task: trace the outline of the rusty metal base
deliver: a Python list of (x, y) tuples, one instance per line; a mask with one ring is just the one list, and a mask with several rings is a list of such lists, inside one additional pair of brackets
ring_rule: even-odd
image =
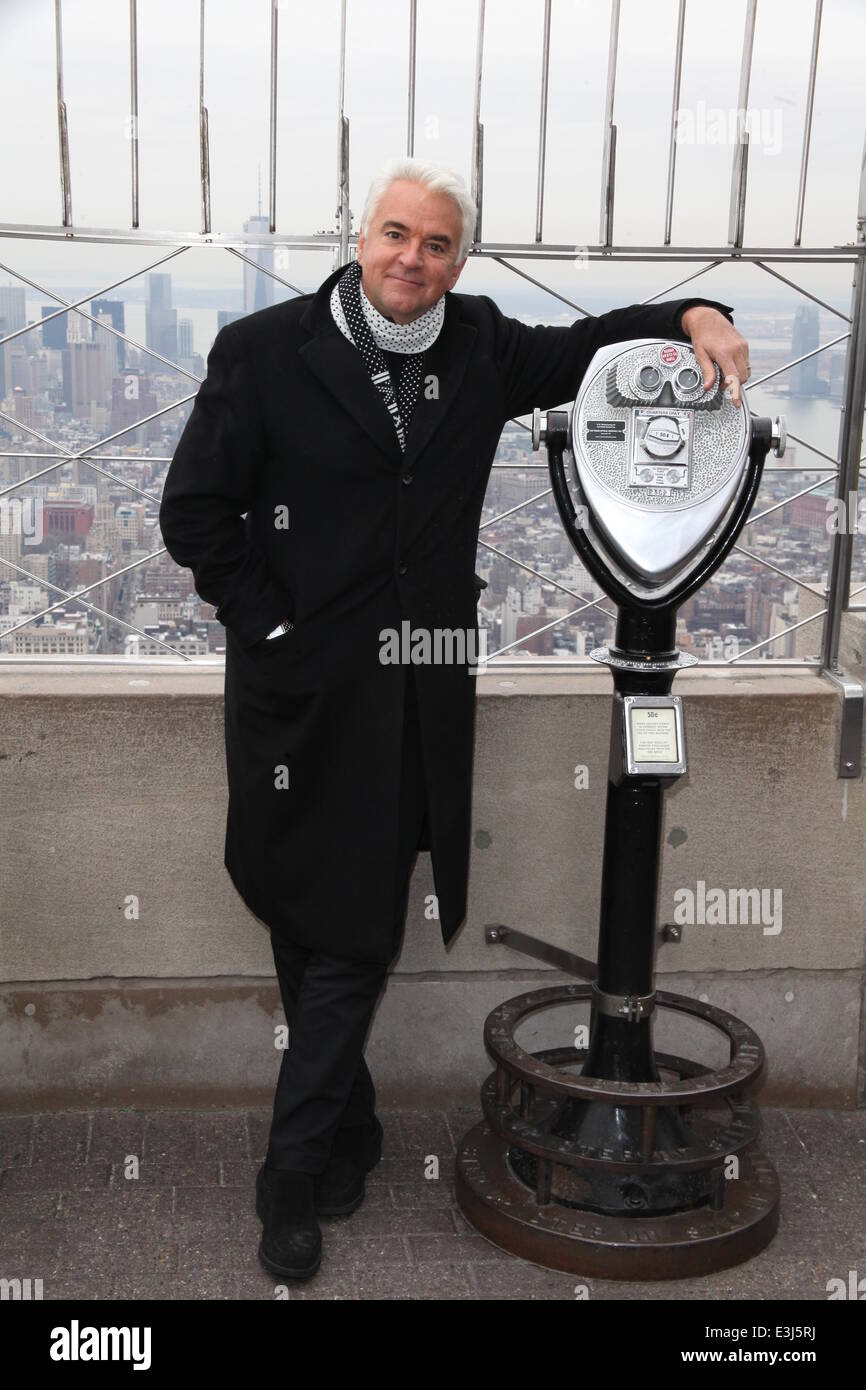
[(663, 1216), (612, 1217), (581, 1210), (552, 1201), (539, 1207), (535, 1192), (518, 1179), (508, 1159), (509, 1143), (482, 1120), (466, 1134), (457, 1153), (456, 1186), (457, 1202), (471, 1224), (496, 1246), (544, 1267), (595, 1277), (635, 1281), (688, 1278), (732, 1267), (756, 1255), (769, 1244), (778, 1228), (780, 1191), (776, 1170), (764, 1155), (754, 1149), (740, 1155), (740, 1177), (724, 1182), (724, 1205), (718, 1212), (706, 1206)]

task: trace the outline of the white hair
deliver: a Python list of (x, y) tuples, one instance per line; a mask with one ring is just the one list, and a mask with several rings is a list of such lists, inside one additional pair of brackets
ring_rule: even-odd
[(477, 208), (461, 175), (450, 168), (412, 158), (403, 158), (392, 160), (370, 183), (363, 209), (360, 227), (366, 238), (369, 233), (370, 224), (385, 192), (394, 180), (404, 179), (422, 183), (432, 191), (446, 194), (458, 205), (461, 221), (461, 235), (455, 265), (463, 261), (474, 237), (477, 218)]

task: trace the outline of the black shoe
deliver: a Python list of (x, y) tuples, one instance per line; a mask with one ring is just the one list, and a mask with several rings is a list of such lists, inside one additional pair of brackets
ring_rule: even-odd
[(302, 1279), (312, 1277), (320, 1267), (322, 1251), (321, 1232), (316, 1218), (313, 1174), (292, 1170), (273, 1169), (265, 1162), (256, 1177), (256, 1211), (263, 1223), (263, 1233), (258, 1253), (262, 1263), (270, 1272), (292, 1278)]
[(360, 1205), (365, 1195), (365, 1176), (381, 1159), (383, 1128), (375, 1115), (371, 1126), (347, 1128), (336, 1132), (328, 1165), (322, 1174), (316, 1175), (314, 1181), (315, 1209), (318, 1216), (336, 1216), (350, 1213)]

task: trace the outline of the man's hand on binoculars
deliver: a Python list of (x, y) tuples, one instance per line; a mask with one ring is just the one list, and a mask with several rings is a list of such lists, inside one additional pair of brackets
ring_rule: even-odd
[(749, 379), (750, 371), (748, 343), (721, 312), (707, 305), (690, 307), (682, 316), (682, 327), (691, 340), (697, 362), (703, 373), (704, 390), (710, 389), (715, 380), (715, 362), (719, 367), (724, 385), (730, 388), (732, 403), (738, 407), (741, 403), (741, 384)]

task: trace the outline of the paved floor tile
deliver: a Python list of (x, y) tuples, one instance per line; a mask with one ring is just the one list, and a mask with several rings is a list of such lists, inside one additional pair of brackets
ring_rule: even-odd
[[(43, 1281), (44, 1298), (303, 1301), (316, 1300), (554, 1300), (825, 1300), (832, 1279), (847, 1280), (852, 1269), (866, 1275), (866, 1206), (862, 1197), (866, 1172), (866, 1111), (764, 1110), (761, 1148), (778, 1170), (782, 1192), (779, 1231), (770, 1246), (738, 1267), (690, 1280), (628, 1282), (564, 1273), (515, 1257), (478, 1233), (457, 1206), (455, 1184), (456, 1146), (479, 1117), (477, 1106), (425, 1111), (380, 1111), (384, 1130), (383, 1157), (366, 1178), (366, 1200), (349, 1216), (322, 1219), (323, 1257), (321, 1270), (309, 1281), (280, 1280), (263, 1269), (257, 1255), (262, 1229), (254, 1208), (255, 1175), (267, 1149), (271, 1109), (155, 1111), (108, 1110), (0, 1117), (0, 1276)], [(125, 1176), (130, 1154), (139, 1162), (138, 1178)]]

